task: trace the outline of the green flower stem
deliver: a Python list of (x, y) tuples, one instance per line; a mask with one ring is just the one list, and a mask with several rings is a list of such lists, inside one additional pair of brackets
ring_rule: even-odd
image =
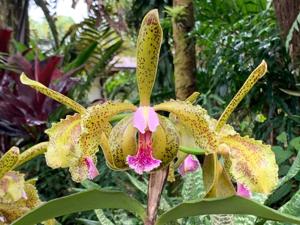
[(180, 146), (179, 149), (180, 151), (188, 154), (199, 155), (204, 155), (208, 153), (206, 150), (198, 148), (193, 148), (184, 146)]
[(117, 122), (121, 120), (131, 114), (129, 113), (124, 113), (117, 115), (113, 116), (110, 120), (111, 123), (113, 123)]

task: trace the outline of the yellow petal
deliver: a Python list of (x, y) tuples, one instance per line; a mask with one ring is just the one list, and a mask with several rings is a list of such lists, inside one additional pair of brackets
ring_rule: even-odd
[(36, 188), (32, 185), (28, 183), (25, 183), (24, 191), (26, 194), (26, 198), (23, 197), (19, 199), (19, 200), (12, 203), (7, 203), (1, 202), (0, 205), (0, 211), (2, 215), (5, 219), (8, 224), (12, 223), (12, 222), (25, 214), (31, 210), (31, 209), (36, 207), (41, 204)]
[(161, 116), (159, 116), (160, 124), (157, 129), (153, 134), (153, 157), (162, 161), (161, 166), (165, 166), (169, 164), (176, 156), (179, 148), (179, 136), (175, 126), (172, 123), (168, 118)]
[[(215, 165), (212, 163), (210, 163), (209, 168), (207, 163), (204, 164), (204, 169), (203, 167), (204, 175), (203, 173), (205, 187), (207, 192), (205, 197), (209, 198), (220, 197), (226, 197), (231, 196), (236, 194), (235, 189), (227, 172), (220, 162), (218, 161), (217, 160), (215, 164), (216, 168), (214, 169), (211, 167)], [(214, 157), (211, 153), (210, 157)]]
[(220, 130), (227, 121), (230, 115), (245, 96), (252, 88), (257, 81), (264, 76), (267, 71), (267, 65), (265, 61), (263, 60), (259, 66), (252, 72), (241, 88), (234, 97), (228, 105), (222, 114), (218, 121), (218, 123), (216, 127), (216, 131), (219, 132)]
[(260, 141), (255, 140), (248, 137), (242, 137), (238, 135), (229, 136), (222, 138), (221, 143), (229, 146), (230, 150), (229, 159), (230, 157), (231, 163), (230, 172), (237, 182), (241, 183), (247, 186), (251, 191), (255, 192), (266, 193), (270, 193), (274, 189), (278, 182), (278, 167), (275, 160), (275, 156), (271, 149), (271, 146), (264, 144)]
[(115, 166), (115, 164), (114, 163), (112, 154), (109, 142), (107, 137), (105, 133), (102, 133), (102, 134), (100, 138), (100, 145), (104, 155), (106, 162), (107, 166), (112, 169), (115, 170), (119, 169)]
[(39, 155), (43, 154), (47, 151), (48, 143), (49, 142), (42, 142), (40, 143), (35, 145), (26, 150), (19, 155), (19, 158), (17, 164), (12, 168), (15, 168), (32, 159), (38, 156)]
[(158, 11), (156, 10), (150, 10), (144, 18), (140, 29), (137, 44), (137, 71), (136, 71), (138, 87), (140, 96), (140, 104), (144, 106), (150, 105), (150, 98), (153, 86), (155, 81), (160, 50), (162, 39), (162, 29), (160, 25)]
[(130, 116), (123, 119), (113, 127), (109, 137), (109, 143), (111, 147), (111, 152), (114, 164), (118, 169), (127, 169), (128, 167), (127, 163), (126, 162), (126, 157), (129, 155), (135, 155), (137, 151), (136, 136), (137, 131), (133, 126), (133, 118), (134, 117)]
[(210, 129), (208, 122), (209, 117), (204, 109), (199, 106), (193, 106), (191, 103), (177, 100), (177, 101), (172, 100), (172, 101), (159, 104), (159, 105), (154, 106), (155, 110), (161, 110), (170, 112), (177, 116), (179, 122), (190, 129), (194, 137), (196, 145), (201, 148), (207, 149), (208, 151), (213, 152), (217, 149), (217, 145), (216, 134), (212, 131)]
[[(234, 135), (238, 133), (234, 130), (234, 128), (228, 124), (224, 124), (226, 125), (223, 125), (221, 129), (220, 128), (219, 132), (216, 132), (216, 133), (219, 139), (220, 138), (230, 135)], [(210, 129), (212, 130), (216, 130), (216, 128), (218, 121), (216, 119), (210, 118), (208, 121)]]
[(19, 149), (17, 147), (13, 147), (10, 149), (1, 157), (0, 162), (0, 179), (9, 171), (13, 168), (18, 161), (19, 157)]
[(47, 152), (45, 153), (45, 157), (48, 165), (52, 168), (60, 168), (58, 167), (64, 168), (68, 167), (73, 164), (76, 164), (82, 154), (79, 148), (78, 144), (79, 136), (81, 132), (80, 122), (80, 118), (81, 118), (79, 114), (75, 114), (71, 116), (67, 116), (66, 119), (62, 119), (59, 123), (53, 124), (51, 128), (45, 131), (49, 136), (49, 142)]
[(23, 72), (20, 77), (20, 79), (22, 83), (31, 87), (35, 89), (45, 95), (63, 104), (81, 114), (82, 114), (85, 112), (85, 108), (76, 102), (66, 96), (65, 96), (60, 93), (55, 91), (48, 88), (42, 84), (36, 81), (29, 79)]
[(22, 198), (24, 192), (25, 184), (24, 175), (14, 171), (11, 171), (6, 173), (4, 177), (1, 178), (0, 183), (0, 202), (5, 203), (10, 203), (15, 202)]
[(96, 105), (88, 108), (86, 113), (82, 117), (81, 123), (82, 131), (79, 139), (79, 143), (81, 151), (86, 155), (91, 155), (95, 154), (98, 150), (99, 145), (101, 145), (101, 138), (103, 131), (106, 135), (108, 137), (111, 130), (111, 126), (109, 120), (115, 115), (122, 112), (127, 111), (133, 111), (137, 108), (130, 103), (123, 103), (107, 102), (101, 105)]

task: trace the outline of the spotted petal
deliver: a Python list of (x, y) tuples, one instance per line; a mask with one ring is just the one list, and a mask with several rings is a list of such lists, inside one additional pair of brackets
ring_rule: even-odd
[(150, 106), (150, 98), (153, 86), (155, 81), (158, 61), (159, 57), (160, 48), (162, 40), (162, 29), (159, 22), (159, 16), (157, 10), (150, 10), (144, 18), (139, 32), (137, 44), (137, 69), (136, 73), (137, 77), (138, 88), (140, 96), (140, 104), (143, 106)]
[(114, 164), (116, 168), (121, 169), (127, 169), (128, 165), (126, 161), (126, 157), (129, 155), (135, 155), (137, 151), (136, 136), (137, 132), (136, 128), (133, 127), (133, 119), (132, 115), (122, 119), (122, 120), (114, 126), (110, 134), (109, 139), (109, 143), (111, 148), (110, 152), (111, 152)]
[(177, 116), (179, 121), (185, 126), (189, 128), (194, 136), (195, 142), (198, 147), (206, 149), (211, 152), (214, 152), (217, 148), (217, 142), (215, 133), (212, 131), (210, 129), (208, 122), (209, 117), (208, 116), (206, 110), (205, 110), (199, 106), (193, 106), (191, 103), (177, 100), (177, 101), (172, 100), (172, 101), (159, 104), (159, 105), (154, 106), (154, 110), (161, 110), (170, 112)]
[(133, 111), (137, 108), (130, 103), (107, 102), (100, 105), (96, 105), (88, 108), (86, 113), (82, 117), (81, 123), (82, 131), (79, 139), (79, 143), (81, 151), (86, 155), (91, 155), (95, 154), (98, 150), (98, 148), (101, 144), (102, 136), (102, 132), (108, 137), (111, 130), (111, 126), (109, 122), (112, 116), (125, 111)]
[(81, 118), (79, 114), (75, 114), (67, 117), (56, 124), (53, 124), (51, 128), (45, 131), (49, 136), (49, 143), (47, 151), (45, 154), (45, 157), (48, 165), (52, 168), (65, 168), (78, 163), (79, 158), (83, 155), (79, 148), (78, 143), (79, 136), (81, 132), (80, 122), (80, 118)]
[(249, 76), (243, 85), (228, 105), (222, 114), (218, 121), (218, 123), (216, 127), (216, 131), (219, 132), (221, 129), (223, 127), (234, 110), (242, 100), (252, 88), (259, 79), (260, 79), (266, 74), (267, 70), (267, 65), (265, 61), (263, 60), (260, 64)]
[(3, 224), (10, 224), (15, 220), (22, 216), (31, 210), (31, 209), (36, 207), (41, 204), (36, 188), (32, 185), (28, 183), (25, 183), (23, 190), (26, 195), (26, 198), (21, 198), (18, 200), (12, 203), (8, 203), (0, 202), (0, 212), (2, 219), (6, 222)]
[(20, 79), (22, 83), (31, 87), (35, 89), (45, 95), (59, 102), (82, 114), (85, 112), (85, 108), (76, 102), (66, 96), (65, 96), (60, 93), (55, 91), (48, 88), (42, 84), (36, 81), (29, 79), (23, 72), (20, 77)]
[(17, 147), (13, 147), (10, 149), (1, 157), (0, 162), (0, 179), (17, 164), (19, 157), (19, 149)]
[(176, 156), (179, 148), (179, 136), (175, 126), (173, 124), (169, 119), (163, 116), (159, 116), (160, 124), (157, 128), (156, 132), (153, 133), (153, 154), (154, 158), (161, 160), (161, 166), (165, 166), (169, 164)]
[(10, 171), (5, 174), (5, 176), (0, 179), (0, 202), (5, 203), (12, 203), (17, 201), (23, 197), (24, 195), (24, 190), (25, 184), (24, 175), (14, 171)]
[(72, 178), (76, 182), (81, 182), (86, 179), (92, 179), (98, 175), (98, 171), (96, 167), (96, 163), (95, 152), (85, 152), (81, 150), (78, 143), (81, 132), (81, 128), (80, 124), (81, 120), (81, 116), (78, 114), (71, 116), (67, 116), (66, 119), (60, 121), (59, 123), (55, 124), (49, 129), (45, 132), (49, 135), (49, 143), (47, 151), (45, 155), (48, 166), (55, 168), (69, 168)]
[(248, 137), (242, 137), (238, 135), (229, 136), (222, 138), (221, 143), (227, 144), (230, 149), (230, 153), (229, 156), (231, 163), (230, 171), (232, 175), (238, 183), (241, 183), (248, 187), (251, 191), (255, 192), (266, 193), (270, 193), (274, 189), (278, 182), (278, 167), (275, 160), (275, 156), (271, 149), (271, 146), (264, 144), (260, 141), (255, 140)]

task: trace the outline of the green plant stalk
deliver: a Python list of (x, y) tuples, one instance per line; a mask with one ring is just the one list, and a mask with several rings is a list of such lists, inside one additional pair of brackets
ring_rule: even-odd
[(183, 146), (179, 146), (179, 150), (182, 152), (189, 154), (198, 155), (205, 155), (209, 153), (206, 150), (198, 148), (194, 148)]

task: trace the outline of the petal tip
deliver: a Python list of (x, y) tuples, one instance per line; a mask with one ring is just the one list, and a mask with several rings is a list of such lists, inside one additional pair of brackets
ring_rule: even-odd
[(85, 157), (85, 161), (88, 169), (88, 179), (92, 180), (99, 175), (99, 172), (91, 157), (87, 157), (86, 159)]
[(182, 177), (189, 173), (195, 172), (200, 166), (200, 164), (197, 158), (191, 154), (187, 156), (182, 164), (179, 166), (178, 171)]
[(244, 185), (240, 183), (238, 183), (237, 186), (237, 195), (243, 197), (247, 198), (251, 198), (252, 196), (252, 194), (249, 188)]

